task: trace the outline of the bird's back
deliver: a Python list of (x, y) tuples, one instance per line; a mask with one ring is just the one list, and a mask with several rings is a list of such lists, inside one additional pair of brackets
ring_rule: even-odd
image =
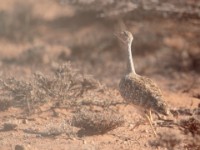
[(167, 115), (168, 113), (167, 107), (164, 101), (164, 99), (160, 90), (155, 83), (151, 80), (147, 78), (135, 74), (131, 74), (131, 73), (122, 78), (119, 85), (120, 92), (123, 98), (127, 101), (131, 102), (136, 105), (142, 106), (148, 108), (150, 108), (160, 113)]

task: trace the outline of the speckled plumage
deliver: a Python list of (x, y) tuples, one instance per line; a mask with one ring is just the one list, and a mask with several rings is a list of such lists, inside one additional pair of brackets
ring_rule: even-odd
[(143, 77), (132, 73), (125, 75), (121, 80), (119, 86), (120, 93), (123, 98), (127, 101), (133, 103), (133, 104), (141, 106), (145, 108), (151, 109), (159, 113), (166, 115), (169, 113), (168, 110), (166, 103), (165, 104), (164, 99), (160, 90), (154, 82), (148, 78)]
[(119, 90), (122, 97), (127, 101), (139, 106), (150, 109), (162, 114), (166, 115), (170, 114), (161, 92), (157, 85), (151, 80), (148, 78), (136, 74), (132, 57), (131, 48), (131, 46), (133, 38), (132, 34), (128, 31), (124, 31), (119, 34), (119, 38), (123, 43), (127, 45), (128, 52), (128, 56), (127, 73), (126, 75), (122, 77), (119, 86)]

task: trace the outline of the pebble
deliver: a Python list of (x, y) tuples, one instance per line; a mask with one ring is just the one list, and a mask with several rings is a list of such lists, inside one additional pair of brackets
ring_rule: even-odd
[(3, 130), (5, 131), (9, 131), (14, 130), (17, 126), (17, 124), (11, 123), (4, 123), (4, 125), (2, 126), (4, 126)]
[(22, 145), (16, 145), (15, 148), (15, 150), (26, 150), (26, 148)]
[(22, 123), (25, 124), (29, 123), (28, 122), (28, 120), (27, 119), (23, 119)]
[(146, 129), (145, 128), (144, 133), (148, 133), (150, 132)]

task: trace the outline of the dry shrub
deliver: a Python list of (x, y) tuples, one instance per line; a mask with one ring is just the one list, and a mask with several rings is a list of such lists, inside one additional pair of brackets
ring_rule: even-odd
[(10, 13), (2, 11), (0, 13), (0, 33), (2, 37), (6, 38), (15, 42), (28, 41), (26, 40), (31, 41), (33, 40), (33, 35), (34, 37), (36, 32), (33, 27), (37, 22), (36, 18), (33, 17), (32, 12), (32, 6), (28, 3), (27, 3), (17, 2), (14, 7), (13, 12)]
[(181, 120), (180, 125), (184, 130), (185, 135), (186, 134), (191, 133), (193, 136), (198, 135), (200, 136), (200, 120), (197, 118), (192, 117), (190, 118), (185, 120)]
[(103, 0), (105, 1), (97, 0), (78, 0), (74, 1), (70, 0), (60, 0), (60, 2), (65, 3), (63, 2), (70, 4), (75, 7), (77, 8), (78, 12), (87, 12), (89, 11), (98, 14), (98, 16), (103, 17), (109, 17), (116, 16), (120, 17), (124, 14), (126, 14), (130, 12), (138, 10), (137, 15), (140, 13), (146, 14), (148, 11), (148, 16), (151, 12), (154, 16), (156, 14), (155, 13), (163, 15), (165, 17), (169, 16), (184, 17), (194, 17), (199, 18), (200, 16), (199, 14), (200, 10), (198, 6), (199, 2), (194, 1), (194, 2), (187, 3), (189, 2), (187, 0), (177, 1), (170, 0), (166, 1), (160, 0), (161, 1), (149, 0), (138, 1), (128, 0), (123, 1), (113, 0)]
[(15, 106), (25, 108), (30, 112), (35, 108), (48, 101), (60, 102), (70, 104), (74, 104), (76, 100), (89, 90), (99, 89), (99, 82), (90, 77), (81, 75), (78, 71), (76, 71), (72, 68), (70, 63), (68, 63), (63, 65), (59, 66), (53, 70), (54, 75), (51, 76), (45, 75), (41, 73), (35, 73), (32, 79), (28, 81), (20, 81), (14, 78), (2, 79), (0, 81), (0, 93), (1, 99), (8, 100), (12, 101), (13, 106)]
[(44, 64), (49, 62), (47, 55), (47, 53), (44, 47), (40, 46), (35, 46), (37, 47), (33, 47), (26, 50), (21, 53), (17, 59), (17, 63), (27, 65), (34, 64), (39, 65)]
[(89, 90), (99, 89), (99, 84), (96, 80), (89, 76), (84, 76), (79, 73), (79, 72), (72, 68), (70, 63), (68, 63), (63, 65), (55, 67), (53, 69), (54, 76), (50, 76), (44, 75), (40, 73), (35, 73), (34, 78), (35, 85), (47, 95), (51, 97), (60, 101), (67, 100), (72, 100), (76, 99), (81, 96), (86, 92)]
[(73, 128), (75, 127), (72, 127), (68, 121), (64, 120), (62, 122), (52, 123), (51, 125), (51, 123), (46, 126), (46, 130), (45, 128), (41, 133), (40, 131), (41, 136), (56, 136), (61, 134), (65, 134), (69, 137), (75, 137), (76, 135), (76, 131), (78, 131)]
[(1, 60), (6, 64), (13, 64), (17, 65), (15, 64), (30, 66), (30, 65), (33, 66), (39, 66), (47, 64), (50, 62), (50, 57), (49, 57), (47, 52), (45, 48), (42, 46), (35, 46), (33, 47), (32, 47), (26, 50), (21, 53), (20, 53), (18, 57), (4, 58)]
[[(159, 138), (152, 142), (151, 141), (151, 145), (154, 146), (159, 147), (157, 146), (168, 148), (166, 149), (172, 150), (176, 148), (179, 149), (195, 150), (199, 150), (200, 148), (200, 122), (197, 118), (192, 117), (188, 119), (183, 119), (176, 125), (179, 127), (176, 131), (179, 129), (180, 129), (184, 132), (178, 133), (180, 134), (171, 133), (171, 132), (159, 134)], [(181, 136), (176, 136), (179, 135)]]
[(181, 143), (181, 138), (177, 136), (177, 134), (169, 132), (164, 132), (166, 133), (160, 133), (159, 132), (158, 137), (155, 141), (149, 143), (153, 146), (156, 147), (161, 147), (165, 148), (164, 147), (168, 149), (168, 150), (172, 150), (178, 145)]
[(14, 106), (18, 107), (23, 106), (27, 106), (28, 110), (30, 110), (30, 104), (32, 100), (31, 93), (31, 92), (33, 89), (33, 87), (30, 82), (16, 80), (15, 78), (7, 78), (9, 79), (0, 80), (0, 89), (2, 92), (0, 93), (1, 99), (2, 99), (9, 102), (10, 101), (11, 101), (13, 107)]
[(197, 136), (190, 139), (187, 139), (187, 143), (184, 147), (188, 150), (199, 150), (200, 148), (200, 136)]
[(69, 124), (71, 123), (67, 121), (69, 120), (63, 120), (60, 122), (61, 121), (57, 122), (51, 122), (45, 125), (43, 125), (43, 128), (37, 129), (33, 127), (34, 128), (25, 129), (24, 132), (27, 133), (31, 134), (35, 134), (39, 136), (48, 137), (54, 137), (62, 134), (66, 134), (69, 138), (72, 138), (76, 136), (76, 132), (77, 130)]
[(91, 135), (96, 134), (103, 134), (120, 126), (124, 123), (124, 120), (122, 116), (118, 113), (112, 110), (93, 111), (84, 109), (82, 109), (74, 114), (74, 116), (72, 120), (72, 125), (73, 125), (82, 129), (81, 130), (85, 132), (85, 134)]
[[(82, 105), (91, 106), (96, 106), (104, 108), (108, 108), (112, 106), (123, 105), (123, 104), (127, 104), (126, 102), (122, 101), (115, 100), (111, 100), (107, 98), (108, 99), (102, 99), (94, 97), (90, 97), (92, 98), (82, 99), (81, 102), (78, 102)], [(106, 94), (105, 92), (102, 94)], [(108, 96), (107, 94), (106, 96)]]
[(5, 99), (1, 99), (0, 102), (0, 111), (4, 111), (8, 109), (11, 105), (11, 102), (10, 101)]
[(185, 143), (185, 148), (189, 150), (199, 150), (200, 148), (200, 120), (196, 117), (192, 117), (188, 119), (185, 119), (181, 120), (179, 124), (180, 124), (180, 127), (182, 127), (183, 131), (187, 138)]

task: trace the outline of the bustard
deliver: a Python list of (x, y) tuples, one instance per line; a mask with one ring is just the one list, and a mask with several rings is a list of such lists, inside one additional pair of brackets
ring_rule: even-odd
[[(169, 114), (169, 110), (165, 102), (161, 92), (157, 85), (151, 80), (148, 78), (141, 76), (136, 73), (133, 61), (131, 47), (133, 39), (133, 35), (128, 31), (122, 31), (122, 32), (117, 35), (117, 36), (125, 45), (127, 49), (128, 54), (127, 63), (127, 70), (126, 74), (122, 77), (120, 82), (119, 85), (119, 90), (121, 95), (124, 99), (125, 100), (134, 104), (142, 107), (149, 111), (149, 115), (146, 115), (147, 118), (152, 128), (152, 123), (151, 110), (164, 115), (168, 115)], [(155, 134), (156, 134), (154, 130), (153, 130)]]

